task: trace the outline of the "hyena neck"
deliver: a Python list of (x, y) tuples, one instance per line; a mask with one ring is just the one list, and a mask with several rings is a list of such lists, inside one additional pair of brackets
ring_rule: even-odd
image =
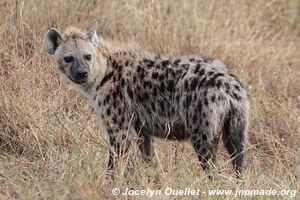
[(122, 62), (123, 59), (133, 59), (137, 56), (131, 53), (135, 51), (132, 51), (138, 48), (138, 47), (133, 44), (129, 44), (123, 43), (121, 44), (115, 41), (104, 40), (102, 39), (97, 49), (97, 59), (93, 67), (92, 73), (91, 73), (89, 81), (86, 84), (80, 85), (80, 89), (87, 95), (89, 96), (92, 92), (91, 90), (96, 87), (97, 84), (103, 79), (106, 72), (112, 70), (112, 66), (108, 65), (108, 61), (112, 59), (116, 61), (117, 62)]
[(97, 83), (97, 81), (101, 80), (104, 76), (105, 72), (107, 68), (107, 56), (99, 52), (98, 50), (97, 55), (97, 59), (94, 64), (93, 67), (90, 77), (88, 82), (79, 86), (81, 91), (82, 91), (87, 95), (89, 96), (91, 93), (92, 88), (94, 88)]

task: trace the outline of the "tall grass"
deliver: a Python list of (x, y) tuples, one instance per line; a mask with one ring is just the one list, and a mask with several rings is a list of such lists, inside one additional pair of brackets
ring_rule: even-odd
[[(36, 0), (1, 0), (0, 6), (0, 199), (118, 199), (110, 193), (113, 187), (121, 187), (161, 189), (166, 187), (179, 188), (193, 187), (204, 190), (220, 188), (233, 189), (240, 187), (248, 189), (299, 189), (300, 165), (300, 45), (300, 4), (298, 0), (212, 1), (182, 0), (174, 1), (168, 0), (162, 1), (128, 0), (130, 1), (88, 0), (75, 1), (51, 0), (40, 1)], [(157, 51), (171, 55), (190, 54), (205, 55), (223, 60), (236, 75), (244, 82), (251, 97), (251, 124), (247, 149), (247, 166), (242, 183), (236, 183), (228, 157), (222, 146), (219, 152), (217, 166), (213, 181), (209, 181), (200, 168), (196, 156), (189, 144), (156, 140), (155, 144), (156, 156), (153, 166), (147, 166), (138, 159), (139, 155), (133, 148), (131, 162), (134, 169), (130, 173), (124, 172), (124, 165), (119, 166), (115, 182), (106, 179), (105, 173), (108, 146), (105, 136), (99, 129), (91, 108), (83, 97), (67, 85), (58, 75), (51, 57), (43, 51), (42, 42), (45, 33), (51, 26), (61, 30), (70, 25), (76, 25), (85, 29), (91, 26), (97, 20), (101, 23), (98, 31), (99, 37), (111, 38), (122, 41), (134, 41), (149, 51)], [(252, 199), (280, 199), (289, 197), (277, 196), (256, 196)], [(202, 193), (202, 199), (216, 199)], [(179, 199), (175, 196), (169, 196), (164, 199)], [(220, 199), (232, 199), (223, 195)], [(179, 198), (190, 199), (190, 195)], [(127, 197), (133, 199), (142, 197)]]

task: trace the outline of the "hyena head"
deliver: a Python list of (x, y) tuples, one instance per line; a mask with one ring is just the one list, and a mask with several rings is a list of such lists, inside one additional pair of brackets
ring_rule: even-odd
[(96, 60), (97, 53), (96, 49), (98, 44), (98, 40), (96, 31), (98, 25), (97, 21), (92, 28), (88, 32), (83, 32), (75, 28), (70, 28), (66, 30), (65, 34), (62, 34), (57, 30), (53, 28), (49, 29), (46, 34), (44, 40), (44, 48), (48, 53), (53, 55), (58, 65), (59, 69), (65, 77), (76, 84), (81, 85), (88, 83), (91, 78), (91, 75), (97, 59)]

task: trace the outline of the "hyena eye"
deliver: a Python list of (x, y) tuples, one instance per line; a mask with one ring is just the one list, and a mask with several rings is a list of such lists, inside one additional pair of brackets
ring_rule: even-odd
[(66, 63), (70, 63), (74, 60), (73, 56), (67, 56), (63, 58), (64, 62)]
[(84, 56), (85, 59), (89, 61), (90, 61), (92, 57), (90, 56), (92, 55), (88, 54)]

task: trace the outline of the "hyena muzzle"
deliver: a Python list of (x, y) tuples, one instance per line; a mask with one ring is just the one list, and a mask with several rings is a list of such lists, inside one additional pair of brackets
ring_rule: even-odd
[(205, 57), (195, 56), (189, 56), (173, 57), (146, 52), (132, 48), (115, 48), (112, 42), (96, 37), (97, 23), (90, 31), (84, 32), (74, 28), (69, 28), (63, 35), (55, 29), (51, 29), (45, 34), (44, 47), (47, 52), (53, 55), (58, 65), (58, 69), (68, 80), (78, 87), (88, 96), (104, 130), (108, 135), (111, 148), (109, 152), (108, 168), (113, 169), (114, 159), (122, 154), (121, 145), (133, 135), (139, 138), (138, 145), (145, 160), (150, 160), (153, 155), (152, 138), (156, 137), (177, 140), (189, 140), (194, 148), (203, 169), (208, 170), (208, 160), (215, 161), (218, 143), (221, 136), (225, 146), (231, 157), (233, 165), (237, 173), (242, 172), (244, 161), (244, 148), (249, 120), (249, 104), (247, 94), (243, 85), (227, 68), (221, 61)]

